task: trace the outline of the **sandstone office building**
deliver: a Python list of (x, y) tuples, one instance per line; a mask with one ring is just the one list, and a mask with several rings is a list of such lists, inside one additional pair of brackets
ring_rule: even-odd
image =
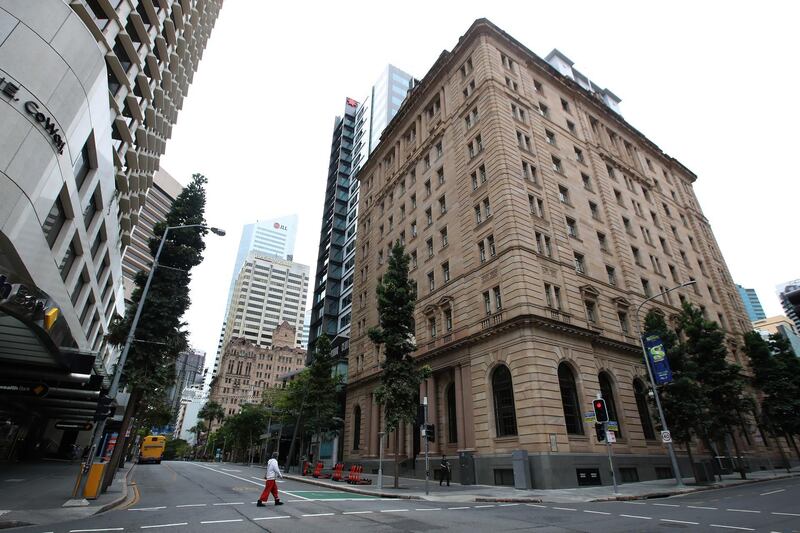
[[(442, 54), (385, 130), (380, 144), (360, 172), (359, 239), (354, 294), (345, 432), (345, 459), (376, 467), (383, 416), (373, 394), (380, 381), (380, 353), (366, 335), (378, 322), (374, 293), (393, 243), (400, 239), (411, 257), (411, 275), (418, 287), (415, 358), (434, 369), (419, 393), (427, 398), (437, 436), (430, 453), (453, 455), (456, 480), (486, 484), (512, 484), (512, 451), (525, 450), (534, 488), (570, 487), (591, 479), (610, 483), (605, 447), (596, 440), (593, 424), (583, 420), (597, 394), (602, 392), (620, 426), (614, 449), (619, 479), (630, 481), (672, 476), (670, 464), (647, 402), (648, 382), (636, 334), (634, 311), (645, 298), (694, 278), (698, 284), (659, 298), (643, 309), (658, 308), (667, 318), (679, 312), (681, 299), (701, 306), (708, 319), (718, 321), (733, 340), (750, 327), (726, 265), (691, 187), (697, 176), (627, 123), (615, 109), (619, 99), (585, 79), (557, 50), (544, 61), (487, 20), (477, 20), (451, 51)], [(399, 451), (388, 437), (386, 457), (421, 461), (418, 429), (402, 427)], [(738, 435), (749, 452), (763, 451), (760, 434)], [(743, 353), (731, 343), (730, 357), (741, 364)], [(680, 457), (683, 473), (690, 473), (687, 459)]]

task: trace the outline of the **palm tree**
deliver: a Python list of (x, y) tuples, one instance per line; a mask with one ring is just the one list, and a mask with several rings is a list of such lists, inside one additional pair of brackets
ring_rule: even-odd
[[(225, 415), (223, 407), (217, 402), (213, 400), (208, 400), (198, 413), (198, 419), (208, 422), (205, 430), (208, 430), (208, 436), (210, 438), (212, 426), (214, 421), (220, 422), (224, 419)], [(208, 437), (206, 443), (206, 449), (208, 444)]]
[(196, 448), (200, 443), (200, 437), (201, 433), (207, 430), (208, 428), (202, 420), (198, 420), (198, 421), (189, 431), (195, 434), (196, 439), (195, 444)]

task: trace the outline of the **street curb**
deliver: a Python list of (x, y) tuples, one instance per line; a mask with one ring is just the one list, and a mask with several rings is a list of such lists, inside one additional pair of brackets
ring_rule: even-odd
[(662, 491), (637, 495), (626, 495), (606, 497), (588, 500), (588, 502), (627, 501), (660, 498), (691, 493), (735, 487), (743, 485), (800, 477), (800, 474), (783, 474), (785, 475), (762, 479), (757, 479), (737, 480), (737, 483), (729, 484), (725, 484), (717, 482), (708, 485), (689, 487), (683, 490)]
[(129, 479), (134, 469), (138, 465), (135, 462), (128, 471), (125, 476), (125, 481), (123, 487), (122, 495), (118, 498), (100, 507), (93, 515), (96, 515), (105, 512), (114, 508), (120, 505), (126, 501), (128, 497), (128, 493)]
[(421, 498), (411, 495), (397, 494), (373, 491), (355, 488), (346, 484), (346, 482), (342, 485), (329, 483), (318, 480), (314, 478), (285, 474), (283, 477), (291, 480), (328, 488), (334, 488), (342, 491), (356, 494), (386, 498), (414, 500), (418, 500)]

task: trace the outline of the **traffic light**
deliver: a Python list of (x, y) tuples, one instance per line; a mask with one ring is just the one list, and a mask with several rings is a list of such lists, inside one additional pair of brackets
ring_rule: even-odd
[(604, 425), (600, 423), (596, 423), (595, 425), (596, 435), (599, 442), (601, 442), (605, 441), (606, 435)]
[(435, 425), (433, 424), (427, 424), (425, 427), (425, 436), (429, 442), (435, 442)]
[(609, 420), (606, 403), (604, 399), (598, 398), (593, 401), (593, 406), (595, 414), (596, 422), (601, 423), (610, 421)]

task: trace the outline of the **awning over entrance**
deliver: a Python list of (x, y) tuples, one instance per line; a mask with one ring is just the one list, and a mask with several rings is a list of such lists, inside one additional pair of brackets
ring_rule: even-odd
[(19, 423), (33, 416), (68, 421), (93, 421), (104, 377), (95, 370), (95, 354), (79, 351), (57, 304), (44, 292), (28, 285), (9, 283), (5, 276), (0, 275), (0, 416)]

